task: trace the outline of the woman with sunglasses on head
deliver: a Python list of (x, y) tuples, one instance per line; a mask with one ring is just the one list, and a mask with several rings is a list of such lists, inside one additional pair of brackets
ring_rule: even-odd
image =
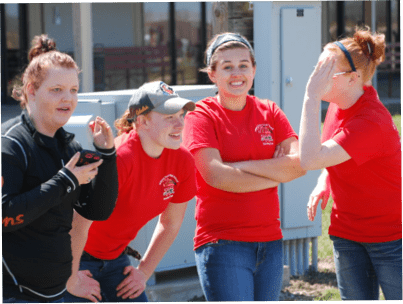
[(78, 100), (77, 93), (79, 88), (78, 67), (69, 55), (57, 51), (55, 42), (45, 35), (34, 37), (32, 48), (29, 53), (29, 63), (22, 76), (22, 87), (14, 86), (13, 97), (19, 101), (23, 110), (21, 115), (2, 124), (2, 177), (4, 181), (2, 189), (3, 302), (62, 302), (66, 291), (66, 285), (72, 271), (72, 261), (77, 255), (77, 251), (72, 250), (72, 244), (76, 238), (74, 234), (84, 232), (72, 229), (73, 213), (75, 218), (82, 216), (91, 220), (106, 220), (113, 211), (118, 190), (116, 160), (112, 129), (102, 118), (97, 117), (91, 125), (95, 149), (102, 154), (102, 159), (94, 163), (76, 167), (82, 148), (71, 133), (66, 132), (63, 128), (75, 110)]
[[(333, 200), (329, 233), (334, 245), (334, 256), (338, 285), (342, 300), (377, 300), (379, 296), (379, 284), (387, 300), (402, 299), (402, 254), (401, 239), (402, 235), (401, 208), (401, 151), (400, 136), (389, 112), (380, 101), (377, 93), (370, 83), (377, 66), (384, 60), (385, 48), (384, 35), (372, 34), (368, 29), (357, 29), (353, 37), (327, 44), (308, 82), (305, 94), (300, 127), (300, 144), (301, 166), (307, 170), (323, 169), (317, 184), (310, 197), (308, 204), (308, 218), (313, 222), (320, 199), (324, 210), (331, 193)], [(326, 116), (321, 139), (318, 126), (321, 99), (330, 103)]]
[(283, 265), (282, 235), (279, 218), (279, 202), (277, 187), (279, 183), (289, 181), (305, 174), (299, 164), (297, 136), (283, 112), (274, 102), (247, 95), (252, 86), (256, 69), (254, 53), (248, 41), (240, 34), (226, 33), (216, 36), (211, 40), (206, 52), (206, 60), (207, 66), (203, 71), (207, 72), (210, 79), (218, 87), (218, 94), (198, 102), (195, 110), (187, 115), (184, 133), (184, 144), (195, 157), (197, 172), (196, 216), (197, 224), (194, 245), (197, 268), (203, 291), (208, 301), (228, 301), (279, 300), (282, 283)]

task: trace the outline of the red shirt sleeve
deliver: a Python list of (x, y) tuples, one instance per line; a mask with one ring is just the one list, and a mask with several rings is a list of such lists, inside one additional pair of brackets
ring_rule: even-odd
[(333, 136), (333, 140), (341, 146), (351, 157), (358, 166), (376, 157), (379, 157), (383, 146), (383, 135), (380, 126), (375, 122), (365, 119), (355, 119), (347, 123), (344, 127), (343, 127)]
[(206, 113), (203, 108), (197, 105), (196, 110), (186, 114), (185, 121), (185, 125), (183, 133), (183, 146), (193, 154), (194, 154), (195, 150), (202, 148), (207, 148), (207, 147), (219, 149), (219, 144), (218, 139), (216, 135), (215, 125), (211, 116)]

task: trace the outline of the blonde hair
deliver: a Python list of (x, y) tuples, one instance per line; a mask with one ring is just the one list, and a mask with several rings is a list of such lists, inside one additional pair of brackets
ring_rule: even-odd
[(74, 69), (79, 73), (79, 69), (72, 57), (67, 54), (60, 52), (56, 50), (56, 43), (45, 34), (39, 36), (35, 36), (32, 42), (32, 46), (28, 55), (29, 63), (22, 75), (21, 80), (22, 84), (15, 84), (12, 93), (12, 97), (20, 102), (20, 106), (23, 110), (26, 106), (28, 101), (27, 98), (27, 84), (32, 83), (36, 91), (38, 89), (46, 78), (48, 70), (53, 67), (57, 67), (70, 68)]

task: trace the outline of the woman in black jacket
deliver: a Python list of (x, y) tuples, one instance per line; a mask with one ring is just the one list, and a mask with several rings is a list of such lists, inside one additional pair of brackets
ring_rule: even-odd
[(68, 280), (71, 274), (73, 258), (70, 233), (74, 210), (81, 216), (91, 220), (106, 220), (112, 212), (117, 196), (118, 185), (115, 150), (112, 131), (109, 125), (99, 116), (91, 125), (95, 148), (102, 155), (102, 159), (94, 163), (76, 167), (82, 148), (73, 135), (63, 129), (77, 106), (79, 85), (78, 76), (79, 70), (72, 57), (56, 50), (54, 41), (43, 35), (34, 38), (32, 47), (29, 53), (29, 63), (22, 76), (22, 87), (14, 87), (13, 97), (19, 101), (23, 110), (21, 115), (2, 124), (2, 176), (4, 180), (2, 190), (3, 302), (62, 302)]

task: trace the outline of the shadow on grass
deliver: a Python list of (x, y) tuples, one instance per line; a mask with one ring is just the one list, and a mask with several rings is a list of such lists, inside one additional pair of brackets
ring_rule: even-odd
[(314, 271), (310, 268), (306, 275), (299, 276), (299, 280), (300, 279), (312, 285), (319, 284), (323, 284), (329, 286), (336, 287), (337, 289), (337, 281), (335, 272), (327, 269), (321, 269), (318, 271)]
[(335, 273), (334, 266), (327, 258), (320, 261), (318, 271), (314, 271), (311, 267), (308, 272), (303, 275), (291, 276), (289, 285), (282, 290), (281, 300), (286, 301), (303, 301), (326, 300), (341, 300), (337, 285), (336, 275)]

